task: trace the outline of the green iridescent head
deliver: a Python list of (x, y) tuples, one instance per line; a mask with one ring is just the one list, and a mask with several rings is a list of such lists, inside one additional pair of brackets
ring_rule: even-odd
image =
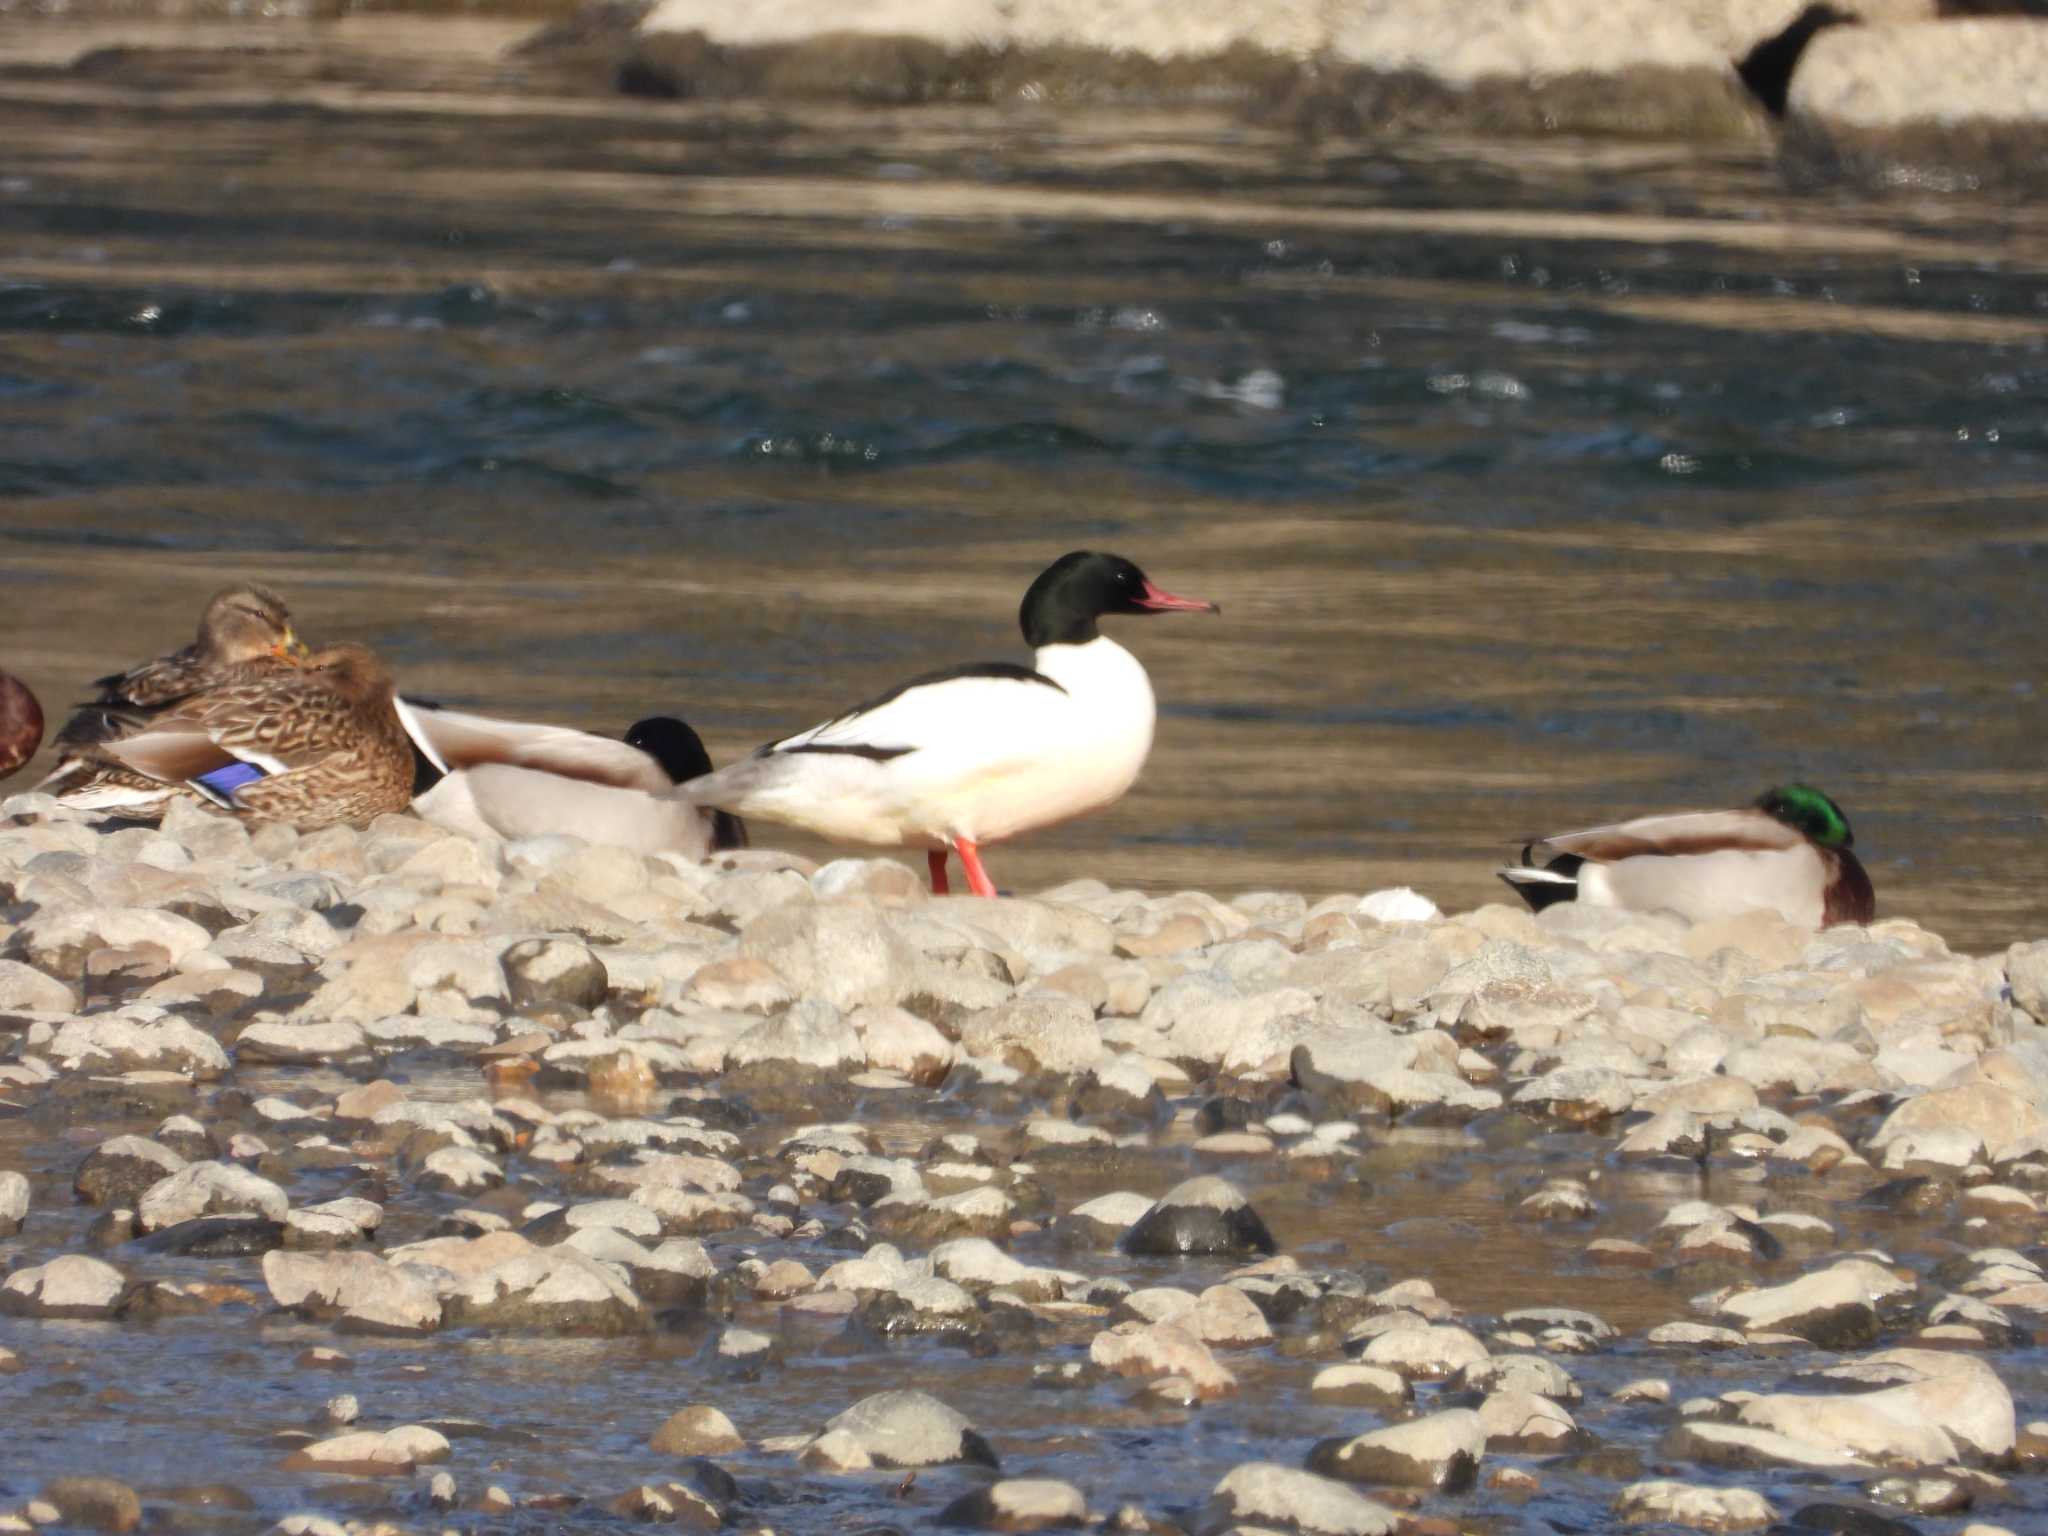
[(1770, 789), (1755, 802), (1758, 809), (1825, 848), (1840, 849), (1852, 846), (1854, 839), (1848, 820), (1840, 808), (1828, 795), (1809, 785), (1794, 783)]

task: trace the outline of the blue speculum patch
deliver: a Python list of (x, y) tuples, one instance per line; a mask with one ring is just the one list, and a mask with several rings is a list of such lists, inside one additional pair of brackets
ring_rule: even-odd
[(264, 771), (256, 765), (244, 762), (236, 762), (200, 776), (193, 782), (223, 796), (231, 795), (234, 790), (266, 777)]

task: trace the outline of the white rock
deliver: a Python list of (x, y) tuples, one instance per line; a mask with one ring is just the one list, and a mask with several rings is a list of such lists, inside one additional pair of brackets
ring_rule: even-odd
[(1301, 1532), (1306, 1536), (1390, 1536), (1402, 1526), (1399, 1514), (1341, 1482), (1281, 1464), (1258, 1461), (1236, 1466), (1219, 1482), (1197, 1520), (1197, 1536), (1219, 1536), (1235, 1527), (1271, 1527)]
[(1432, 900), (1409, 887), (1401, 886), (1374, 891), (1361, 898), (1355, 909), (1358, 914), (1382, 923), (1434, 921), (1442, 917), (1441, 911)]
[(1718, 1532), (1742, 1531), (1771, 1524), (1778, 1516), (1767, 1500), (1751, 1489), (1700, 1486), (1665, 1479), (1633, 1483), (1616, 1494), (1612, 1508), (1627, 1523), (1669, 1523)]
[(9, 1170), (0, 1173), (0, 1237), (10, 1236), (20, 1230), (29, 1212), (31, 1191), (27, 1177), (20, 1172)]
[(361, 1471), (405, 1471), (417, 1465), (446, 1461), (451, 1449), (446, 1438), (431, 1428), (417, 1424), (401, 1426), (387, 1431), (358, 1431), (303, 1446), (290, 1460), (299, 1465)]
[(147, 1233), (206, 1215), (245, 1214), (283, 1222), (289, 1213), (289, 1198), (278, 1185), (236, 1164), (217, 1162), (193, 1163), (151, 1186), (142, 1196), (137, 1208), (140, 1227)]
[(86, 1255), (68, 1254), (41, 1265), (14, 1270), (0, 1286), (0, 1294), (9, 1300), (10, 1309), (43, 1316), (99, 1316), (108, 1313), (126, 1288), (126, 1279), (116, 1267)]
[(914, 1390), (893, 1390), (866, 1397), (828, 1421), (824, 1433), (844, 1435), (877, 1466), (909, 1469), (967, 1461), (994, 1465), (986, 1444), (966, 1417), (926, 1392)]
[(278, 1305), (290, 1309), (333, 1310), (349, 1322), (378, 1331), (425, 1332), (438, 1328), (442, 1318), (441, 1304), (424, 1281), (369, 1253), (312, 1254), (274, 1250), (264, 1255), (262, 1266), (265, 1282)]

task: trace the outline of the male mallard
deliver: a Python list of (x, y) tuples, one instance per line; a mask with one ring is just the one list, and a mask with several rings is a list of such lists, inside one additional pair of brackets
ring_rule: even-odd
[[(15, 773), (33, 757), (43, 739), (44, 721), (40, 706), (32, 691), (12, 674), (0, 670), (0, 779)], [(702, 771), (709, 771), (708, 759)]]
[(697, 734), (683, 721), (661, 716), (636, 722), (622, 742), (562, 727), (501, 720), (459, 712), (414, 700), (400, 700), (400, 715), (419, 750), (414, 811), (427, 821), (471, 835), (512, 839), (558, 833), (649, 852), (670, 851), (698, 861), (712, 852), (746, 845), (746, 830), (737, 817), (687, 804), (672, 793), (677, 783), (710, 772), (712, 764)]
[(1775, 909), (1792, 923), (1812, 927), (1873, 921), (1875, 908), (1872, 882), (1851, 849), (1854, 835), (1840, 807), (1820, 790), (1796, 783), (1766, 791), (1749, 808), (1658, 816), (1543, 839), (1524, 847), (1522, 865), (1497, 871), (1535, 911), (1568, 900), (1633, 910), (1671, 910), (1695, 922), (1753, 909)]
[(945, 893), (947, 849), (958, 852), (972, 892), (987, 897), (997, 893), (979, 858), (978, 847), (1111, 805), (1133, 785), (1150, 751), (1155, 720), (1154, 694), (1140, 661), (1097, 629), (1102, 617), (1181, 611), (1217, 612), (1214, 604), (1165, 593), (1128, 559), (1079, 550), (1061, 558), (1035, 578), (1021, 602), (1019, 621), (1034, 664), (980, 663), (925, 674), (819, 725), (765, 745), (748, 759), (685, 785), (683, 793), (696, 804), (792, 825), (836, 841), (927, 849), (933, 891)]
[(336, 824), (365, 825), (377, 815), (404, 810), (411, 799), (414, 771), (413, 750), (394, 706), (394, 681), (387, 667), (365, 646), (341, 643), (310, 655), (302, 666), (231, 675), (219, 685), (185, 697), (155, 712), (142, 729), (100, 749), (116, 761), (155, 783), (188, 787), (219, 806), (258, 821), (287, 822), (307, 831)]
[(155, 714), (190, 696), (232, 683), (252, 681), (296, 666), (306, 656), (282, 599), (267, 588), (252, 585), (221, 590), (207, 603), (195, 641), (178, 651), (96, 680), (97, 697), (79, 708), (51, 744), (60, 754), (57, 766), (37, 787), (77, 807), (143, 813), (161, 810), (167, 800), (186, 791), (182, 785), (160, 783), (133, 770), (106, 751), (107, 746), (144, 728)]

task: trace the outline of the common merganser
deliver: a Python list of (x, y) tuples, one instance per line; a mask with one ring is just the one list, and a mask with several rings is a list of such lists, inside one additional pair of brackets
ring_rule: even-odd
[(1497, 871), (1536, 912), (1563, 900), (1633, 910), (1669, 910), (1696, 922), (1756, 909), (1775, 910), (1796, 925), (1818, 928), (1840, 923), (1868, 924), (1875, 918), (1874, 887), (1852, 849), (1853, 833), (1840, 807), (1820, 790), (1796, 783), (1769, 790), (1750, 806), (1732, 810), (1656, 816), (1542, 839), (1524, 847), (1522, 865)]
[(1219, 612), (1215, 604), (1165, 593), (1128, 559), (1081, 550), (1064, 556), (1039, 575), (1024, 596), (1018, 618), (1034, 664), (978, 663), (927, 673), (821, 724), (768, 744), (744, 761), (687, 783), (681, 792), (690, 802), (790, 825), (838, 842), (927, 848), (932, 890), (947, 893), (947, 850), (957, 851), (974, 894), (995, 896), (978, 847), (1101, 809), (1119, 799), (1135, 781), (1152, 746), (1156, 709), (1149, 678), (1135, 657), (1096, 628), (1102, 616), (1180, 611)]
[(638, 721), (621, 741), (563, 727), (503, 720), (451, 710), (416, 700), (400, 700), (400, 714), (418, 750), (413, 810), (429, 822), (474, 836), (513, 839), (559, 833), (648, 852), (670, 851), (698, 861), (712, 852), (746, 846), (746, 830), (739, 818), (683, 802), (672, 794), (677, 784), (710, 772), (712, 763), (697, 733), (678, 718), (654, 717)]

